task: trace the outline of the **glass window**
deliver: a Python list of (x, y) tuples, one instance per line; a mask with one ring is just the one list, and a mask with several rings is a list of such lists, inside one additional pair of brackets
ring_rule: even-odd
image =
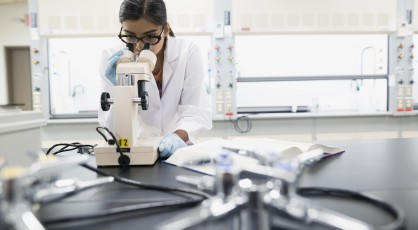
[[(52, 116), (57, 118), (76, 117), (93, 117), (97, 116), (97, 109), (99, 109), (100, 89), (101, 82), (99, 72), (100, 57), (103, 50), (108, 47), (122, 42), (116, 37), (78, 38), (52, 38), (48, 39), (49, 61), (50, 106), (50, 112)], [(210, 36), (178, 36), (186, 39), (191, 40), (200, 47), (205, 70), (208, 70), (208, 52), (210, 45)]]
[(263, 82), (242, 82), (238, 83), (237, 92), (237, 105), (239, 113), (259, 113), (282, 112), (360, 112), (370, 112), (387, 111), (387, 79), (366, 79), (362, 80), (325, 80), (303, 81), (285, 81)]
[(85, 114), (96, 115), (99, 107), (100, 92), (100, 84), (99, 67), (100, 57), (104, 48), (121, 41), (116, 37), (114, 38), (101, 37), (103, 38), (52, 38), (48, 40), (49, 60), (50, 105), (51, 115), (80, 114)]
[[(236, 37), (236, 51), (237, 69), (241, 78), (280, 77), (323, 77), (371, 75), (387, 75), (387, 35), (381, 35), (245, 35)], [(237, 105), (241, 111), (246, 107), (305, 106), (319, 111), (323, 110), (354, 111), (364, 108), (370, 108), (374, 111), (386, 111), (387, 89), (387, 79), (339, 80), (316, 80), (288, 81), (258, 82), (239, 82), (237, 89)], [(96, 116), (99, 107), (100, 85), (100, 77), (98, 71), (101, 52), (104, 48), (120, 42), (117, 37), (101, 37), (97, 38), (52, 38), (48, 40), (49, 51), (50, 105), (51, 115), (57, 115)], [(208, 54), (211, 44), (211, 36), (177, 36), (192, 41), (200, 47), (205, 70), (208, 70)], [(269, 98), (264, 97), (266, 91), (271, 92)], [(355, 102), (356, 98), (369, 99)], [(369, 106), (365, 105), (366, 100), (370, 102)]]
[(282, 76), (324, 76), (347, 75), (376, 75), (387, 74), (388, 44), (388, 39), (387, 35), (244, 35), (235, 37), (237, 67), (241, 77), (259, 77)]
[(302, 112), (311, 111), (368, 112), (387, 111), (387, 103), (388, 35), (242, 35), (235, 38), (236, 46), (236, 55), (238, 76), (237, 97), (237, 103), (238, 111), (242, 113), (249, 112), (283, 112), (298, 111)]

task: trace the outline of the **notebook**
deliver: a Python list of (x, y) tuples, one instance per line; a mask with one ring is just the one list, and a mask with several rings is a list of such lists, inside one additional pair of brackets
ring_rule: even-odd
[(331, 155), (342, 153), (345, 151), (337, 147), (323, 145), (315, 143), (295, 142), (279, 140), (268, 138), (238, 138), (234, 139), (214, 139), (195, 144), (190, 146), (178, 149), (174, 154), (165, 161), (166, 163), (189, 169), (195, 171), (210, 175), (215, 175), (215, 166), (214, 161), (221, 153), (230, 152), (233, 159), (233, 164), (238, 168), (250, 167), (260, 163), (257, 159), (230, 151), (229, 150), (239, 149), (243, 152), (247, 152), (251, 151), (256, 152), (260, 155), (264, 155), (267, 157), (272, 154), (280, 156), (280, 159), (287, 160), (292, 160), (300, 155), (316, 149), (322, 149), (324, 153)]

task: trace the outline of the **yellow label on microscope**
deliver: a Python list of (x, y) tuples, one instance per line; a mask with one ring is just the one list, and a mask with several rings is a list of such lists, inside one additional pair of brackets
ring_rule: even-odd
[(127, 139), (118, 139), (118, 144), (119, 142), (120, 147), (128, 147), (129, 145), (129, 140)]

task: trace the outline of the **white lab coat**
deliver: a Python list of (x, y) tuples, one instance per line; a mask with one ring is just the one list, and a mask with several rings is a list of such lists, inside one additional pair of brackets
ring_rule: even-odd
[[(188, 134), (190, 143), (196, 143), (197, 138), (203, 133), (212, 128), (212, 120), (209, 99), (204, 83), (204, 73), (202, 60), (198, 46), (188, 41), (168, 36), (167, 42), (164, 52), (162, 96), (160, 100), (158, 89), (154, 78), (149, 82), (146, 83), (146, 90), (149, 95), (149, 106), (148, 110), (142, 110), (139, 105), (138, 112), (140, 116), (138, 137), (145, 136), (154, 136), (170, 134), (179, 129), (185, 130)], [(101, 58), (100, 73), (102, 80), (102, 92), (109, 92), (112, 98), (112, 84), (104, 75), (108, 59), (117, 51), (125, 47), (123, 43), (119, 45), (105, 50)], [(108, 112), (104, 112), (99, 107), (98, 112), (99, 122), (101, 126), (105, 126), (114, 131), (114, 122), (111, 108)]]

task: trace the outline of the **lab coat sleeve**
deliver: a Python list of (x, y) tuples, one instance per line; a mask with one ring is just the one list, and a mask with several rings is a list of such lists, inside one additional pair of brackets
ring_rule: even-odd
[[(100, 94), (103, 92), (108, 92), (112, 98), (112, 92), (113, 84), (106, 78), (105, 73), (106, 68), (108, 60), (111, 56), (113, 54), (111, 50), (104, 50), (102, 53), (99, 67), (99, 71), (101, 83), (101, 89)], [(114, 122), (112, 112), (113, 106), (111, 106), (109, 111), (103, 111), (101, 108), (99, 99), (100, 95), (97, 97), (99, 109), (98, 107), (98, 119), (100, 126), (102, 126), (106, 127), (112, 131), (113, 133), (114, 131)]]
[(212, 119), (209, 98), (204, 82), (204, 75), (203, 64), (199, 48), (195, 45), (191, 45), (187, 61), (183, 86), (180, 101), (178, 108), (179, 119), (176, 125), (176, 130), (181, 129), (187, 131), (190, 143), (196, 143), (197, 138), (206, 131), (210, 130), (212, 127)]

